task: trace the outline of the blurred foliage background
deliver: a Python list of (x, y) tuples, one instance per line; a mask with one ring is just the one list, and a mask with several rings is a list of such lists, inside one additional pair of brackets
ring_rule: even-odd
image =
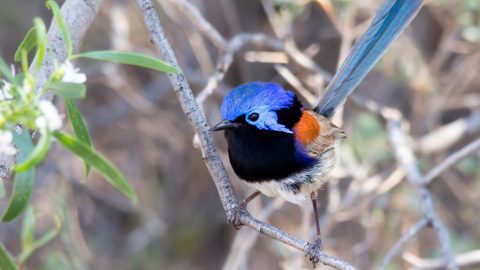
[[(203, 163), (199, 149), (194, 148), (192, 130), (180, 108), (167, 77), (144, 69), (107, 63), (80, 61), (79, 65), (89, 78), (87, 98), (78, 103), (85, 117), (96, 147), (122, 170), (139, 195), (139, 204), (133, 205), (94, 173), (83, 183), (83, 163), (59, 147), (54, 147), (38, 171), (35, 190), (31, 202), (36, 210), (47, 214), (37, 221), (37, 232), (44, 232), (53, 225), (50, 217), (55, 213), (61, 217), (62, 229), (56, 239), (34, 253), (25, 269), (221, 269), (298, 269), (312, 267), (299, 252), (244, 228), (238, 232), (228, 225), (217, 192)], [(409, 122), (412, 144), (421, 159), (422, 168), (426, 171), (480, 134), (480, 2), (476, 0), (428, 1), (417, 18), (356, 91), (357, 96), (400, 109)], [(349, 138), (342, 144), (340, 166), (330, 184), (321, 192), (322, 226), (325, 251), (345, 259), (360, 269), (372, 269), (403, 232), (415, 223), (421, 215), (418, 192), (407, 183), (393, 156), (382, 120), (353, 102), (348, 101), (342, 119)], [(362, 33), (381, 1), (311, 0), (242, 1), (238, 0), (191, 0), (209, 22), (228, 39), (242, 32), (261, 32), (275, 36), (265, 11), (268, 5), (285, 20), (299, 48), (331, 74), (357, 35)], [(480, 157), (477, 153), (446, 172), (432, 184), (436, 207), (448, 227), (455, 254), (480, 248)], [(135, 1), (106, 0), (85, 38), (82, 51), (110, 49), (141, 52), (156, 55)], [(161, 0), (158, 9), (167, 34), (196, 95), (204, 87), (215, 68), (219, 53), (169, 1)], [(275, 81), (294, 91), (296, 87), (288, 83), (271, 63), (263, 63), (246, 56), (265, 49), (246, 46), (236, 54), (235, 61), (216, 91), (205, 103), (205, 113), (212, 124), (218, 121), (222, 96), (234, 86), (252, 80)], [(42, 1), (0, 0), (0, 55), (9, 62), (22, 38), (31, 25), (33, 16), (39, 16), (49, 22), (51, 18)], [(310, 205), (303, 208), (264, 197), (248, 206), (254, 214), (303, 239), (314, 239)], [(440, 254), (433, 230), (425, 229), (409, 244), (401, 257), (396, 259), (389, 269), (405, 269), (412, 265), (412, 256), (423, 258), (439, 258)], [(20, 231), (22, 219), (0, 226), (0, 240), (14, 255), (20, 251)], [(306, 71), (290, 63), (284, 64), (317, 98), (325, 85)], [(433, 132), (457, 122), (453, 129), (466, 129), (459, 138), (451, 139), (452, 131), (439, 135)], [(236, 177), (228, 166), (238, 194), (243, 199), (250, 191)], [(5, 207), (13, 183), (6, 181), (0, 204), (1, 210)], [(227, 165), (226, 148), (223, 136), (217, 135), (217, 142)], [(56, 103), (64, 113), (64, 103)]]

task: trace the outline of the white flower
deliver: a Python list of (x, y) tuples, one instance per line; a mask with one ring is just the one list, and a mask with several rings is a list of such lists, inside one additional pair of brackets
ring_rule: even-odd
[(47, 129), (51, 131), (56, 130), (61, 128), (62, 124), (62, 119), (60, 115), (57, 110), (51, 102), (47, 100), (40, 100), (39, 105), (38, 105), (42, 115), (36, 118), (35, 123), (37, 127), (41, 130)]
[(47, 122), (46, 118), (42, 115), (43, 116), (38, 116), (35, 121), (35, 125), (36, 125), (38, 129), (43, 130), (47, 129)]
[(67, 60), (63, 65), (62, 63), (62, 68), (64, 72), (62, 79), (64, 82), (77, 83), (82, 83), (86, 82), (86, 76), (84, 73), (80, 73), (80, 69), (74, 67), (72, 63), (71, 62)]
[(16, 149), (12, 144), (13, 135), (12, 134), (10, 131), (1, 131), (0, 129), (0, 154), (10, 155), (14, 155), (16, 153)]
[(4, 100), (8, 100), (13, 98), (12, 91), (12, 84), (4, 80), (3, 81), (3, 85), (0, 89), (0, 101)]

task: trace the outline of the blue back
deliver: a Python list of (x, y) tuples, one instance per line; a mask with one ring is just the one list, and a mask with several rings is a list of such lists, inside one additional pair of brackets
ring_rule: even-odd
[(358, 85), (361, 81), (377, 62), (391, 44), (407, 26), (419, 11), (423, 1), (421, 0), (386, 0), (377, 13), (373, 21), (365, 33), (356, 42), (352, 48), (348, 56), (326, 89), (319, 104), (315, 109), (316, 112), (327, 117), (331, 117), (335, 112), (336, 108), (343, 104), (346, 98)]

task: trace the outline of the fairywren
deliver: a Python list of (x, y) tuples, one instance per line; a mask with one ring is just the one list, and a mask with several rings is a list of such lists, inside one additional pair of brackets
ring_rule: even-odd
[(228, 145), (228, 151), (230, 162), (236, 174), (257, 191), (245, 200), (241, 207), (260, 193), (270, 196), (281, 196), (290, 202), (298, 204), (308, 199), (312, 200), (316, 220), (317, 238), (309, 252), (310, 258), (314, 263), (319, 260), (314, 256), (321, 244), (316, 201), (317, 191), (328, 180), (335, 163), (335, 149), (345, 136), (343, 130), (332, 123), (331, 119), (338, 107), (342, 105), (347, 97), (358, 85), (392, 43), (415, 16), (422, 4), (422, 0), (386, 0), (380, 9), (367, 30), (355, 43), (346, 59), (327, 87), (317, 107), (312, 110), (304, 107), (293, 92), (288, 91), (276, 83), (262, 82), (252, 82), (243, 84), (235, 88), (225, 97), (221, 107), (223, 121), (212, 128), (216, 131), (224, 130)]

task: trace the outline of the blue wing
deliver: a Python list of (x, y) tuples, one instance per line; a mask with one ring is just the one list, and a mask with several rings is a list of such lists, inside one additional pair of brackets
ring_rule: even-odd
[(418, 12), (422, 4), (423, 0), (386, 0), (378, 12), (372, 23), (364, 34), (355, 43), (346, 59), (326, 89), (323, 96), (315, 110), (318, 113), (327, 117), (333, 116), (337, 107), (341, 105), (349, 94), (356, 88), (361, 81), (372, 68), (390, 45), (399, 35), (413, 19)]

